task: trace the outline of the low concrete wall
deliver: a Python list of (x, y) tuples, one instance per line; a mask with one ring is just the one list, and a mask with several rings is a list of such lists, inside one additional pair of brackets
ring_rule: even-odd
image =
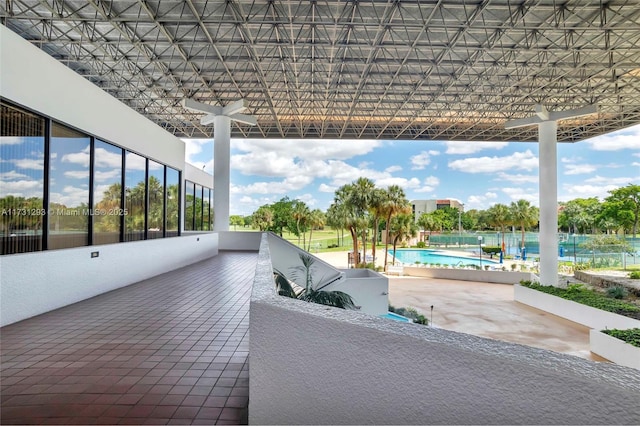
[(543, 292), (518, 285), (514, 285), (514, 300), (533, 307), (569, 320), (597, 330), (607, 329), (621, 329), (636, 328), (640, 327), (640, 321), (632, 318), (605, 311), (552, 295)]
[(601, 332), (601, 331), (592, 329), (590, 332), (590, 348), (591, 352), (595, 353), (617, 364), (633, 368), (640, 370), (640, 348), (627, 343), (621, 340)]
[[(57, 250), (0, 256), (0, 317), (1, 327), (6, 325), (86, 299), (208, 258), (218, 254), (218, 234), (210, 233), (170, 238)], [(99, 257), (92, 257), (91, 252), (99, 252)]]
[(410, 266), (404, 266), (404, 275), (432, 278), (457, 280), (464, 281), (472, 281), (492, 283), (511, 284), (518, 283), (523, 280), (535, 280), (535, 275), (525, 272), (499, 271), (491, 271), (468, 269), (461, 269), (433, 268)]
[(263, 238), (259, 255), (250, 309), (250, 381), (249, 424), (636, 424), (640, 422), (640, 371), (606, 363), (597, 363), (571, 356), (519, 345), (414, 324), (395, 322), (352, 311), (348, 311), (277, 296), (273, 284), (268, 241)]
[(240, 251), (258, 251), (259, 249), (262, 232), (234, 231), (223, 231), (218, 233), (219, 237), (219, 250)]
[(361, 306), (360, 311), (366, 313), (373, 315), (382, 315), (388, 313), (388, 278), (374, 271), (367, 269), (347, 269), (342, 271), (345, 275), (345, 279), (337, 282), (326, 287), (325, 290), (330, 291), (342, 291), (350, 295), (357, 306)]

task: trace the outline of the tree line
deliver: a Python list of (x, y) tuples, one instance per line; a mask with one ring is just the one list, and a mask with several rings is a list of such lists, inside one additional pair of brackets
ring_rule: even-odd
[[(388, 242), (395, 243), (416, 236), (418, 231), (443, 233), (463, 230), (472, 231), (497, 230), (504, 234), (511, 226), (520, 229), (523, 247), (526, 231), (537, 230), (539, 221), (539, 209), (528, 201), (523, 199), (507, 204), (495, 204), (485, 210), (472, 209), (464, 212), (448, 206), (414, 218), (411, 206), (402, 188), (396, 185), (379, 189), (369, 178), (360, 178), (353, 182), (342, 186), (336, 190), (333, 202), (326, 212), (309, 208), (303, 201), (286, 197), (277, 202), (259, 207), (250, 217), (230, 216), (230, 225), (235, 226), (252, 226), (262, 231), (270, 231), (281, 235), (285, 229), (299, 237), (299, 245), (310, 251), (313, 231), (328, 225), (337, 230), (347, 230), (351, 236), (354, 253), (363, 252), (370, 246), (374, 258), (379, 235), (385, 235), (385, 257)], [(630, 185), (609, 191), (610, 195), (600, 202), (597, 197), (579, 198), (566, 202), (559, 202), (558, 232), (594, 234), (631, 233), (636, 236), (640, 213), (640, 185)]]

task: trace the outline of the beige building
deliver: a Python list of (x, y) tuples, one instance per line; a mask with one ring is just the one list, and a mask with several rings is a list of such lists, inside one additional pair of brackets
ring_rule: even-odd
[(414, 217), (414, 219), (416, 222), (423, 213), (429, 213), (441, 208), (449, 207), (457, 209), (464, 212), (464, 205), (457, 200), (451, 199), (433, 199), (431, 200), (411, 200), (412, 210)]

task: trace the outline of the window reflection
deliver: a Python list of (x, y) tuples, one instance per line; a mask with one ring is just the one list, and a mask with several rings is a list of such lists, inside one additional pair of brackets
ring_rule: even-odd
[(147, 236), (149, 239), (162, 238), (164, 229), (164, 203), (165, 193), (164, 170), (164, 166), (154, 161), (149, 160), (148, 185), (148, 196), (149, 202), (148, 207), (147, 230)]
[(90, 137), (74, 130), (57, 123), (52, 123), (49, 156), (49, 226), (48, 249), (56, 249), (83, 246), (88, 245), (89, 191)]
[(124, 212), (122, 208), (122, 149), (96, 139), (94, 150), (95, 154), (93, 182), (94, 197), (93, 216), (93, 244), (103, 244), (116, 243), (120, 241), (121, 219)]
[(202, 186), (196, 184), (195, 187), (195, 226), (194, 230), (202, 230), (203, 208), (202, 190)]
[(185, 231), (190, 231), (194, 230), (195, 193), (195, 184), (189, 181), (185, 181), (185, 220), (184, 227)]
[(138, 154), (127, 152), (125, 162), (125, 210), (124, 212), (125, 220), (124, 241), (135, 241), (145, 239), (146, 190), (146, 159)]
[(166, 210), (166, 237), (177, 236), (179, 232), (179, 205), (180, 207), (179, 182), (180, 176), (178, 171), (169, 167), (166, 167), (166, 185), (167, 189)]
[(43, 204), (44, 182), (44, 163), (45, 123), (44, 119), (21, 109), (2, 103), (0, 107), (0, 183), (0, 254), (9, 254), (42, 250), (42, 231), (45, 209)]

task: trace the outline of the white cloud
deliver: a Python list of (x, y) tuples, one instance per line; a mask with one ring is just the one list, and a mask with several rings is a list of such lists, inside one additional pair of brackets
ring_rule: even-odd
[(96, 170), (95, 173), (94, 177), (96, 181), (100, 181), (110, 180), (116, 178), (120, 178), (120, 171), (119, 169), (117, 170), (112, 170), (104, 172)]
[(318, 189), (320, 192), (329, 193), (336, 193), (334, 192), (338, 189), (337, 188), (336, 186), (331, 186), (327, 185), (324, 183), (323, 183), (319, 185)]
[(90, 159), (90, 147), (88, 146), (80, 152), (67, 154), (63, 155), (61, 162), (67, 162), (80, 165), (83, 167), (89, 167)]
[(26, 141), (26, 138), (17, 136), (0, 136), (0, 146), (3, 145), (17, 145), (21, 144)]
[(19, 180), (17, 181), (2, 182), (2, 194), (7, 195), (22, 196), (26, 198), (34, 196), (42, 197), (42, 183), (38, 181), (34, 180)]
[(449, 168), (459, 171), (469, 173), (492, 173), (514, 169), (531, 171), (538, 167), (538, 158), (529, 150), (522, 152), (517, 152), (505, 157), (480, 157), (455, 160), (448, 163)]
[[(196, 161), (195, 157), (199, 154), (203, 152), (203, 146), (208, 145), (213, 145), (213, 139), (182, 139), (185, 143), (185, 157), (186, 161), (192, 164)], [(213, 156), (213, 150), (211, 147), (211, 152), (210, 156)]]
[(146, 168), (146, 163), (145, 158), (136, 154), (130, 152), (126, 154), (126, 169), (140, 170), (144, 171)]
[(95, 149), (95, 167), (116, 168), (120, 169), (122, 161), (121, 155), (107, 150), (103, 148), (99, 147)]
[(397, 185), (406, 190), (409, 189), (419, 188), (421, 184), (419, 179), (414, 177), (409, 179), (402, 177), (390, 177), (381, 178), (376, 180), (375, 183), (377, 187), (385, 189), (392, 185)]
[(428, 176), (430, 177), (426, 177), (423, 182), (425, 185), (429, 185), (436, 186), (440, 184), (440, 180), (438, 177), (434, 176)]
[(366, 154), (383, 145), (383, 141), (371, 140), (350, 140), (346, 139), (340, 140), (293, 139), (282, 140), (274, 139), (232, 139), (231, 144), (232, 148), (245, 152), (252, 153), (278, 153), (283, 156), (305, 160), (309, 159), (324, 160), (332, 159), (345, 160), (354, 157)]
[(431, 156), (439, 155), (438, 151), (429, 150), (431, 151), (421, 151), (420, 154), (415, 155), (410, 158), (410, 161), (412, 165), (412, 170), (421, 170), (431, 163)]
[(505, 187), (500, 190), (507, 195), (511, 200), (516, 201), (522, 199), (526, 200), (530, 202), (534, 205), (538, 205), (539, 201), (539, 197), (537, 192), (533, 193), (529, 190), (522, 188)]
[(589, 145), (590, 149), (597, 151), (616, 151), (628, 149), (640, 150), (640, 126), (637, 126), (623, 131), (600, 136), (586, 140), (585, 143)]
[(64, 174), (65, 177), (76, 179), (87, 179), (89, 176), (89, 170), (76, 170), (72, 171), (65, 171)]
[(505, 173), (503, 172), (499, 172), (497, 178), (493, 179), (495, 181), (503, 181), (510, 182), (515, 184), (532, 183), (536, 183), (539, 181), (539, 177), (536, 175), (512, 174)]
[(569, 175), (588, 174), (597, 170), (596, 166), (588, 164), (566, 164), (564, 175)]
[(445, 142), (446, 148), (446, 154), (471, 154), (479, 152), (486, 149), (495, 149), (499, 150), (507, 146), (508, 146), (508, 142), (475, 142), (453, 141)]
[(632, 183), (640, 180), (640, 175), (635, 177), (636, 178), (630, 177), (605, 177), (597, 175), (596, 176), (584, 180), (584, 182), (592, 184), (605, 184), (612, 185), (625, 186)]
[(400, 171), (404, 170), (403, 169), (401, 166), (397, 165), (394, 165), (389, 167), (384, 170), (387, 173), (392, 173)]
[(19, 159), (11, 160), (16, 166), (17, 168), (26, 169), (34, 169), (38, 170), (44, 168), (44, 158), (35, 159), (31, 159), (27, 158), (25, 159)]
[(493, 200), (497, 200), (498, 196), (495, 192), (486, 192), (485, 194), (477, 195), (472, 195), (468, 197), (466, 203), (464, 203), (464, 210), (467, 211), (471, 209), (479, 209), (486, 210), (490, 205), (494, 204)]
[(3, 183), (4, 185), (4, 182), (9, 180), (20, 179), (29, 178), (29, 176), (25, 174), (16, 172), (15, 170), (10, 170), (10, 171), (2, 173), (0, 173), (0, 179)]
[(311, 194), (307, 193), (304, 194), (296, 197), (296, 199), (297, 199), (304, 202), (305, 203), (310, 207), (312, 207), (316, 205), (317, 201)]
[(604, 185), (597, 185), (587, 184), (583, 185), (569, 184), (562, 184), (563, 194), (559, 197), (560, 200), (565, 201), (577, 198), (583, 198), (598, 197), (599, 199), (603, 199), (610, 195), (608, 191), (619, 188), (619, 185), (612, 184)]

